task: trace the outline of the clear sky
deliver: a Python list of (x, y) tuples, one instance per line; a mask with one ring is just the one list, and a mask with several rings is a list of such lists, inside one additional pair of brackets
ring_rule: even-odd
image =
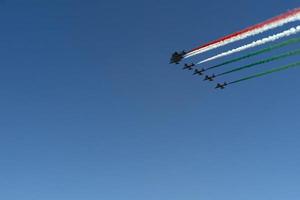
[[(0, 56), (0, 199), (11, 200), (195, 200), (294, 200), (300, 197), (300, 125), (299, 120), (300, 82), (299, 77), (300, 69), (295, 69), (234, 85), (223, 91), (215, 91), (212, 84), (207, 83), (174, 65), (168, 65), (170, 53), (176, 50), (189, 49), (208, 41), (261, 21), (300, 5), (298, 0), (275, 1), (271, 0), (254, 0), (248, 1), (234, 0), (220, 1), (178, 0), (132, 0), (128, 1), (104, 0), (2, 0), (0, 4)], [(239, 78), (247, 74), (299, 61), (299, 57), (293, 57), (230, 76), (224, 77), (224, 81)], [(193, 58), (198, 60), (226, 49), (260, 37), (254, 37), (242, 42)], [(293, 45), (268, 54), (268, 56), (300, 47), (300, 45)], [(294, 23), (261, 35), (267, 35), (291, 27)], [(249, 59), (245, 63), (256, 61), (257, 57)]]

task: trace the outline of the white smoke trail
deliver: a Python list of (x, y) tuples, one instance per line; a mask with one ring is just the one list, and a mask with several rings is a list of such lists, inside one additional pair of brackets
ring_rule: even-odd
[(204, 52), (220, 47), (240, 40), (256, 35), (275, 28), (282, 26), (288, 23), (294, 22), (300, 20), (300, 13), (298, 13), (293, 15), (279, 20), (265, 25), (259, 28), (254, 29), (249, 31), (230, 38), (216, 43), (210, 45), (188, 53), (183, 57), (188, 58)]
[(299, 25), (296, 27), (290, 28), (290, 29), (274, 35), (264, 38), (242, 46), (214, 56), (207, 59), (201, 61), (196, 64), (200, 64), (203, 63), (220, 58), (235, 53), (240, 52), (247, 49), (251, 48), (268, 43), (280, 39), (284, 37), (288, 37), (288, 36), (296, 34), (300, 32), (300, 25)]

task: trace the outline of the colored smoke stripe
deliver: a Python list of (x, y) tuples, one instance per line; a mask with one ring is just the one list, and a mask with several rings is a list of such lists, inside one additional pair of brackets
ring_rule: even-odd
[(242, 60), (248, 58), (265, 53), (288, 45), (298, 43), (300, 42), (300, 38), (293, 38), (286, 41), (276, 44), (260, 50), (253, 52), (250, 53), (244, 56), (239, 57), (234, 59), (229, 60), (220, 64), (210, 67), (205, 69), (205, 71), (220, 67), (225, 65), (237, 62)]
[(299, 67), (300, 66), (300, 62), (298, 62), (296, 63), (290, 64), (279, 68), (275, 68), (258, 74), (253, 74), (255, 75), (250, 76), (227, 83), (229, 84), (233, 84), (248, 80), (255, 78), (256, 78), (267, 75), (273, 73), (285, 70), (296, 67)]
[(273, 29), (284, 25), (291, 22), (296, 22), (294, 21), (300, 20), (300, 8), (298, 8), (293, 10), (273, 18), (261, 23), (245, 29), (241, 31), (232, 34), (219, 39), (201, 46), (192, 50), (185, 55), (185, 58), (187, 58), (207, 51), (235, 42), (246, 38), (252, 36), (262, 33), (271, 29)]
[(300, 53), (300, 49), (299, 49), (295, 51), (291, 51), (287, 53), (277, 56), (266, 59), (241, 67), (230, 70), (216, 75), (216, 77), (221, 76), (235, 72), (245, 69), (253, 67), (259, 65), (263, 64), (277, 60), (292, 56), (297, 55), (299, 55)]
[(290, 29), (274, 35), (261, 39), (234, 49), (230, 50), (226, 52), (221, 53), (217, 55), (201, 61), (196, 64), (199, 64), (204, 63), (210, 61), (226, 56), (239, 52), (243, 51), (247, 49), (262, 45), (267, 43), (272, 42), (285, 37), (296, 34), (300, 32), (300, 25), (299, 25), (296, 27), (290, 28)]

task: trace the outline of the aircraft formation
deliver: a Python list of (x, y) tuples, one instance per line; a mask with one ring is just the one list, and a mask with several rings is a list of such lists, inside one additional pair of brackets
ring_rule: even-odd
[[(213, 73), (207, 76), (207, 72), (231, 64), (275, 50), (284, 47), (295, 44), (300, 43), (300, 38), (288, 38), (299, 33), (300, 33), (300, 24), (289, 28), (284, 31), (273, 34), (267, 37), (262, 38), (249, 43), (218, 54), (195, 63), (185, 63), (181, 69), (186, 70), (193, 71), (193, 75), (199, 76), (203, 76), (205, 81), (211, 82), (221, 76), (223, 76), (243, 70), (261, 65), (292, 56), (300, 56), (300, 49), (298, 49), (275, 56), (260, 60), (256, 62), (235, 68), (219, 73)], [(170, 62), (179, 65), (182, 61), (192, 57), (224, 46), (262, 33), (287, 25), (290, 23), (300, 21), (300, 7), (287, 12), (260, 23), (249, 27), (242, 30), (225, 36), (202, 45), (189, 51), (185, 51), (175, 52), (171, 55)], [(215, 87), (217, 89), (224, 89), (229, 85), (230, 85), (255, 78), (296, 67), (300, 67), (300, 61), (298, 62), (275, 68), (235, 80), (227, 82), (217, 83)], [(203, 66), (205, 63), (225, 57), (256, 47), (262, 46), (269, 43), (272, 43), (283, 38), (287, 38), (286, 40), (282, 42), (276, 43), (258, 50), (248, 53), (244, 55), (226, 60), (216, 65), (204, 68), (198, 68), (199, 65)]]

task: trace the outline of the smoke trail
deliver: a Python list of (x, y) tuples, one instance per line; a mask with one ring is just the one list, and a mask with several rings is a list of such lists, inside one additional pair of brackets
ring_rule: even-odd
[(248, 80), (255, 78), (256, 78), (267, 75), (273, 73), (285, 70), (296, 67), (299, 67), (300, 66), (300, 62), (295, 62), (297, 63), (290, 64), (279, 68), (275, 68), (258, 74), (253, 74), (255, 75), (250, 76), (234, 81), (228, 83), (228, 85), (231, 84), (233, 84)]
[(286, 41), (268, 47), (255, 52), (252, 52), (244, 56), (239, 57), (234, 59), (229, 60), (217, 65), (210, 67), (206, 68), (205, 71), (207, 71), (216, 68), (242, 60), (248, 58), (261, 54), (277, 49), (291, 44), (298, 43), (300, 42), (300, 38), (293, 38)]
[(234, 53), (240, 52), (247, 49), (262, 45), (267, 43), (272, 42), (285, 37), (296, 34), (300, 32), (300, 25), (299, 25), (296, 27), (290, 28), (290, 29), (274, 35), (264, 38), (242, 46), (217, 55), (201, 61), (196, 64), (199, 64), (204, 63), (219, 58), (230, 55)]
[(207, 51), (226, 45), (246, 38), (252, 36), (259, 34), (264, 32), (284, 25), (291, 22), (296, 22), (294, 21), (300, 20), (300, 8), (298, 8), (293, 10), (273, 18), (266, 21), (250, 27), (238, 32), (229, 35), (201, 46), (190, 51), (185, 55), (185, 58), (187, 58)]
[(245, 69), (253, 67), (259, 65), (263, 64), (277, 60), (285, 58), (290, 56), (299, 55), (300, 53), (300, 49), (299, 49), (295, 51), (291, 51), (287, 53), (277, 56), (262, 60), (248, 65), (246, 65), (242, 67), (236, 68), (222, 73), (215, 75), (216, 77), (221, 76), (235, 72)]

